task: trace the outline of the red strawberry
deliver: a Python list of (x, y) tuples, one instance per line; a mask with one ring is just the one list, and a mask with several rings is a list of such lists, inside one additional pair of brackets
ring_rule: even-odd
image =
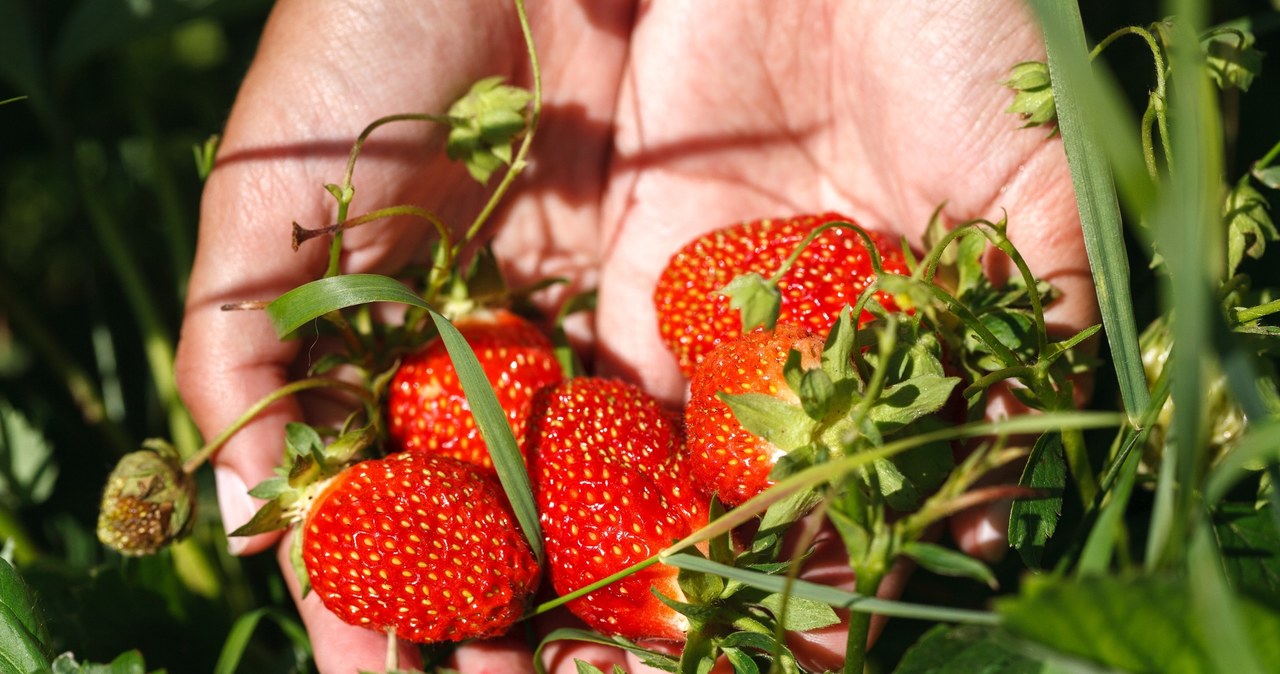
[[(751, 221), (716, 230), (687, 244), (673, 256), (657, 282), (654, 295), (661, 337), (673, 353), (686, 377), (692, 377), (697, 364), (718, 344), (741, 334), (741, 318), (720, 290), (741, 273), (754, 272), (766, 277), (773, 275), (811, 232), (826, 222), (852, 220), (835, 212), (789, 218)], [(782, 300), (778, 321), (801, 324), (823, 337), (845, 305), (853, 304), (875, 276), (861, 236), (845, 227), (833, 227), (822, 232), (804, 248), (793, 266), (777, 281)], [(902, 252), (885, 237), (870, 232), (886, 272), (908, 273)], [(877, 299), (889, 310), (901, 309), (891, 296), (878, 292)], [(870, 320), (870, 314), (864, 312), (859, 322)]]
[(522, 614), (525, 600), (535, 588), (539, 570), (528, 545), (516, 525), (498, 485), (476, 467), (451, 458), (420, 453), (403, 453), (358, 463), (335, 476), (312, 503), (303, 524), (301, 554), (313, 589), (327, 607), (346, 622), (381, 631), (394, 629), (400, 639), (425, 643), (487, 637), (504, 633)]
[(690, 470), (695, 482), (729, 506), (739, 505), (770, 486), (769, 474), (783, 451), (770, 441), (743, 428), (728, 405), (716, 395), (722, 392), (728, 394), (758, 393), (772, 396), (789, 403), (799, 403), (799, 398), (784, 379), (784, 366), (792, 349), (801, 352), (801, 367), (807, 370), (821, 366), (823, 340), (799, 325), (780, 323), (773, 330), (761, 329), (720, 344), (702, 361), (691, 382), (691, 396), (685, 412)]
[[(444, 344), (438, 337), (419, 351), (405, 359), (393, 378), (388, 396), (388, 431), (392, 447), (397, 450), (430, 452), (450, 456), (491, 469), (492, 462)], [(539, 388), (561, 380), (564, 376), (549, 339), (530, 322), (507, 310), (499, 309), (478, 312), (458, 319), (455, 324), (475, 353), (506, 414), (516, 439), (524, 437), (532, 397)]]
[[(644, 560), (707, 523), (707, 510), (681, 473), (682, 438), (678, 422), (646, 393), (623, 381), (579, 377), (541, 391), (535, 401), (532, 425), (534, 474), (552, 584), (557, 592), (564, 595)], [(568, 604), (569, 610), (601, 633), (632, 638), (684, 639), (688, 620), (652, 596), (651, 587), (669, 597), (683, 601), (675, 567), (656, 564)]]

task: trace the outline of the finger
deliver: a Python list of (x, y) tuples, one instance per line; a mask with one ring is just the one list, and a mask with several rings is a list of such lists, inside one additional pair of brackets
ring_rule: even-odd
[(500, 638), (468, 642), (459, 646), (452, 655), (449, 661), (449, 666), (461, 674), (532, 674), (535, 670), (533, 666), (533, 652), (523, 640), (514, 635)]
[[(316, 593), (311, 593), (304, 599), (300, 597), (300, 586), (290, 563), (289, 546), (291, 534), (285, 537), (277, 551), (277, 557), (287, 584), (297, 605), (300, 616), (311, 639), (314, 661), (317, 669), (326, 674), (354, 674), (361, 671), (384, 671), (387, 666), (388, 637), (383, 633), (348, 624), (326, 608)], [(396, 645), (399, 669), (421, 668), (421, 659), (416, 645), (402, 641)]]

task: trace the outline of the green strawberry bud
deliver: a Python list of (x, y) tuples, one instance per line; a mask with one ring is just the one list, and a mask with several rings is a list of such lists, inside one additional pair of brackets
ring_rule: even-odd
[(110, 474), (101, 504), (97, 532), (99, 541), (123, 554), (133, 556), (152, 554), (189, 533), (193, 522), (196, 502), (194, 481), (182, 468), (176, 450), (164, 443), (152, 442), (147, 448), (125, 455)]
[(1006, 111), (1021, 116), (1025, 123), (1024, 127), (1048, 125), (1056, 123), (1056, 108), (1047, 63), (1035, 61), (1017, 63), (1012, 69), (1010, 77), (1002, 83), (1016, 92), (1012, 103)]
[(479, 81), (461, 98), (450, 107), (448, 115), (452, 127), (446, 142), (446, 154), (450, 159), (464, 162), (472, 176), (479, 182), (485, 183), (493, 172), (513, 160), (512, 143), (514, 138), (526, 128), (525, 110), (533, 95), (525, 89), (503, 84), (502, 77), (489, 77)]

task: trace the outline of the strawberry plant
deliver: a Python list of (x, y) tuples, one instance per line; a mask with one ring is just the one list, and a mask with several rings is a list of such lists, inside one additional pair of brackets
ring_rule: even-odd
[[(287, 293), (220, 297), (232, 335), (262, 319), (301, 355), (286, 381), (201, 442), (173, 388), (173, 336), (194, 245), (183, 210), (213, 166), (218, 141), (193, 134), (181, 108), (231, 98), (232, 77), (213, 86), (202, 69), (247, 61), (264, 8), (249, 1), (114, 12), (89, 0), (46, 8), (1, 7), (0, 117), (16, 152), (0, 162), (8, 185), (0, 309), (0, 672), (300, 671), (321, 663), (300, 621), (290, 584), (365, 635), (387, 639), (387, 671), (409, 666), (394, 654), (417, 652), (428, 671), (468, 670), (463, 654), (481, 639), (516, 645), (535, 670), (604, 671), (625, 660), (672, 672), (1269, 671), (1280, 630), (1276, 343), (1275, 190), (1280, 189), (1274, 84), (1262, 67), (1276, 43), (1278, 9), (1260, 1), (1217, 6), (1186, 0), (1146, 8), (1030, 0), (1047, 48), (1045, 59), (1006, 63), (984, 91), (1007, 90), (982, 124), (1008, 127), (1066, 158), (1088, 258), (1101, 323), (1067, 329), (1054, 318), (1075, 278), (1037, 273), (1048, 244), (1017, 236), (1040, 215), (994, 203), (992, 219), (960, 219), (942, 202), (927, 222), (894, 222), (825, 186), (813, 194), (767, 184), (771, 207), (685, 241), (669, 240), (670, 265), (646, 280), (631, 339), (592, 349), (588, 310), (619, 298), (568, 263), (503, 278), (521, 251), (487, 245), (491, 234), (526, 217), (520, 189), (549, 193), (557, 208), (583, 197), (545, 178), (598, 129), (590, 111), (566, 134), (565, 79), (542, 82), (534, 27), (519, 0), (508, 18), (528, 53), (475, 79), (437, 109), (403, 111), (331, 133), (347, 163), (292, 226), (293, 255), (318, 263)], [(278, 471), (251, 491), (261, 509), (232, 539), (285, 528), (286, 580), (266, 557), (228, 556), (208, 460), (296, 399), (320, 403), (305, 423), (280, 424)], [(423, 133), (439, 142), (416, 145), (457, 166), (428, 208), (416, 192), (377, 191), (378, 172), (400, 139)], [(664, 344), (688, 394), (658, 398), (610, 350)], [(391, 227), (422, 230), (422, 254), (386, 274), (343, 272)], [(569, 160), (575, 171), (629, 180), (639, 164), (622, 134), (609, 161)], [(979, 546), (943, 524), (995, 508), (1009, 513)], [(722, 138), (657, 151), (686, 178)], [(638, 179), (618, 206), (684, 214), (683, 205), (650, 198)], [(279, 161), (274, 148), (238, 149), (220, 167)], [(881, 186), (906, 202), (922, 197), (893, 175)], [(198, 168), (187, 177), (170, 155), (195, 147)], [(357, 190), (395, 200), (358, 212)], [(604, 660), (567, 646), (583, 642), (612, 649)], [(219, 127), (221, 101), (194, 126)], [(49, 158), (32, 150), (42, 132), (53, 140)], [(963, 171), (986, 171), (985, 147)], [(201, 95), (183, 95), (185, 81), (204, 82)], [(947, 124), (946, 110), (930, 110), (929, 125)]]

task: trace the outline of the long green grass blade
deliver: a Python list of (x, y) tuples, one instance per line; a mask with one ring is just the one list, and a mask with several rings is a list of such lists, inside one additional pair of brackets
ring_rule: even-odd
[(296, 620), (274, 609), (268, 608), (260, 608), (240, 616), (233, 624), (225, 640), (219, 657), (212, 670), (214, 674), (235, 674), (258, 626), (264, 618), (271, 618), (286, 635), (297, 651), (310, 654), (311, 650), (310, 642), (305, 630)]
[(1031, 0), (1045, 31), (1048, 61), (1060, 129), (1072, 175), (1083, 233), (1104, 326), (1125, 410), (1131, 420), (1136, 420), (1147, 407), (1149, 395), (1140, 357), (1122, 220), (1110, 148), (1131, 198), (1142, 198), (1144, 169), (1140, 150), (1130, 136), (1116, 131), (1131, 129), (1117, 93), (1092, 74), (1079, 7), (1075, 2), (1056, 0)]
[(873, 613), (889, 616), (983, 625), (996, 625), (1000, 618), (994, 613), (946, 607), (925, 605), (881, 599), (812, 582), (733, 567), (693, 555), (682, 553), (666, 558), (665, 562), (679, 568), (697, 572), (712, 574), (775, 593), (789, 592), (791, 596), (812, 600), (858, 612)]

